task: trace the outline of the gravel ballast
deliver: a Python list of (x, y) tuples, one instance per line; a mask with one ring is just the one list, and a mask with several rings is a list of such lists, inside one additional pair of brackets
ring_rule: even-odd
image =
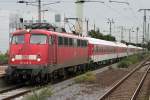
[[(59, 85), (59, 90), (57, 86), (57, 88), (53, 88), (54, 93), (51, 97), (50, 96), (48, 100), (96, 100), (107, 91), (109, 90), (112, 85), (113, 85), (120, 79), (125, 75), (129, 72), (128, 71), (117, 69), (109, 69), (109, 67), (104, 68), (103, 70), (103, 68), (93, 72), (94, 73), (96, 74), (96, 81), (88, 83), (83, 83), (77, 84), (73, 82), (72, 83), (67, 85), (63, 87), (64, 86)], [(114, 68), (117, 65), (113, 65)]]

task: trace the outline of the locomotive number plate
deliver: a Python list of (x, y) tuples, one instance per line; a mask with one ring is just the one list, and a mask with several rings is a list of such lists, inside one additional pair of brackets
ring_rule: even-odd
[(26, 60), (30, 58), (29, 57), (28, 55), (22, 55), (22, 60)]

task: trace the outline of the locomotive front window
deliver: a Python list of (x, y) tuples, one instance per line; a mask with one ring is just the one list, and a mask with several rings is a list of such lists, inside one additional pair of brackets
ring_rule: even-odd
[(33, 44), (46, 44), (47, 38), (47, 36), (46, 35), (36, 34), (32, 34), (30, 39), (30, 43)]
[(23, 44), (24, 42), (24, 35), (14, 35), (12, 38), (12, 44)]

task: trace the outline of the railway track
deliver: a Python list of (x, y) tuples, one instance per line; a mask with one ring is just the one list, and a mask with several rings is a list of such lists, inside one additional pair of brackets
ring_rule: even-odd
[[(23, 85), (25, 84), (22, 84), (14, 86), (9, 86), (9, 88), (1, 89), (0, 92), (0, 100), (10, 100), (24, 95), (30, 92), (35, 88), (28, 86)], [(75, 76), (73, 76), (71, 77), (69, 77), (67, 78), (58, 82), (56, 81), (55, 83), (55, 81), (51, 84), (56, 84), (60, 82), (65, 81), (67, 79), (67, 80), (73, 77)], [(41, 88), (39, 87), (37, 88), (36, 89), (37, 89)], [(41, 86), (43, 86), (42, 84)]]
[[(150, 58), (147, 59), (141, 63), (135, 68), (124, 77), (117, 83), (105, 93), (105, 94), (98, 98), (98, 100), (136, 100), (138, 96), (140, 90), (142, 86), (143, 85), (147, 75), (150, 69), (150, 61), (149, 63)], [(147, 69), (142, 72), (140, 71), (142, 68)]]
[(4, 78), (5, 76), (5, 74), (1, 74), (0, 72), (0, 78)]
[[(5, 89), (0, 90), (0, 100), (8, 100), (12, 99), (9, 97), (13, 97), (12, 98), (17, 94), (26, 89), (23, 89), (25, 85), (26, 84), (19, 84), (17, 85), (10, 86), (7, 88), (3, 88)], [(11, 99), (9, 99), (9, 98), (10, 98)]]
[(11, 100), (15, 98), (19, 97), (27, 93), (32, 91), (33, 88), (22, 87), (22, 88), (13, 89), (13, 90), (5, 92), (1, 94), (0, 95), (0, 100)]
[(40, 85), (36, 86), (32, 87), (34, 86), (28, 86), (24, 84), (18, 84), (20, 85), (13, 86), (6, 89), (4, 89), (0, 91), (0, 100), (11, 100), (24, 95), (34, 90), (37, 90), (44, 86), (45, 85)]
[[(0, 100), (9, 100), (25, 95), (25, 94), (30, 92), (34, 89), (36, 88), (31, 87), (27, 87), (23, 86), (19, 85), (21, 86), (17, 85), (19, 86), (14, 86), (7, 89), (1, 90), (0, 93)], [(146, 60), (143, 64), (142, 62), (139, 67), (145, 64), (147, 65), (149, 64), (146, 64)], [(101, 98), (99, 99), (102, 100), (103, 100), (107, 97), (105, 96)], [(136, 70), (138, 69), (137, 67)], [(113, 99), (116, 100), (118, 99)]]

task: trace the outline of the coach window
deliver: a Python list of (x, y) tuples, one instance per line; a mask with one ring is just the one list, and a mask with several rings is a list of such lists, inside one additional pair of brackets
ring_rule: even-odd
[(94, 48), (94, 52), (96, 52), (96, 50), (97, 46), (95, 44)]
[(87, 47), (85, 45), (85, 42), (87, 41), (83, 40), (83, 45), (82, 43), (83, 47)]
[(63, 45), (63, 37), (58, 37), (58, 45)]
[(101, 45), (100, 48), (100, 52), (103, 52), (102, 49)]
[(111, 46), (109, 51), (111, 54), (112, 50), (112, 49)]
[(85, 39), (85, 47), (87, 47), (88, 43)]
[(113, 53), (115, 53), (115, 48), (113, 46)]

